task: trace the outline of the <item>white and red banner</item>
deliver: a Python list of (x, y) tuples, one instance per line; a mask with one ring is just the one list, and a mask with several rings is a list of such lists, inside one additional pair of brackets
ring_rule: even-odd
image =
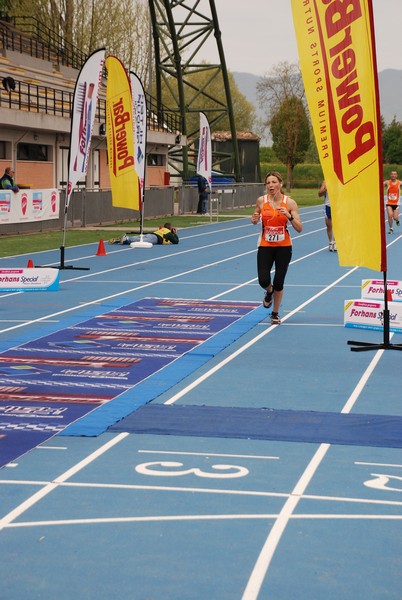
[(87, 172), (91, 141), (101, 78), (105, 57), (105, 49), (99, 49), (89, 56), (81, 69), (76, 83), (73, 101), (73, 110), (71, 126), (69, 160), (69, 176), (67, 188), (66, 205), (67, 210), (73, 189), (77, 183)]
[(147, 112), (145, 92), (141, 80), (134, 72), (130, 72), (130, 76), (133, 110), (134, 141), (135, 157), (135, 170), (139, 179), (140, 191), (140, 210), (142, 210), (142, 203), (144, 199), (145, 179), (146, 157), (147, 123)]
[(5, 190), (0, 192), (0, 224), (32, 222), (37, 221), (44, 221), (59, 218), (60, 204), (60, 197), (58, 189), (48, 189), (34, 190), (21, 190), (17, 193)]
[(339, 262), (342, 266), (363, 266), (376, 270), (386, 271), (385, 225), (384, 221), (381, 128), (372, 0), (291, 0), (301, 69), (318, 152), (328, 191), (335, 237), (337, 243)]
[(139, 210), (140, 200), (140, 189), (139, 178), (135, 169), (135, 156), (133, 107), (130, 80), (123, 64), (117, 57), (111, 55), (106, 58), (106, 65), (108, 76), (106, 99), (106, 116), (108, 159), (110, 180), (113, 206)]
[(208, 183), (211, 191), (212, 179), (212, 153), (210, 129), (209, 123), (204, 113), (200, 112), (200, 122), (199, 145), (197, 164), (197, 173), (206, 179)]

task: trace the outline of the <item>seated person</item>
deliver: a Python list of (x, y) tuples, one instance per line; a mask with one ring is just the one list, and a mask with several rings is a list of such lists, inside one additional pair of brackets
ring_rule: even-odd
[(141, 241), (148, 242), (154, 245), (163, 244), (179, 244), (179, 239), (176, 230), (171, 223), (167, 222), (157, 230), (152, 233), (143, 234), (142, 239), (140, 235), (135, 235), (125, 234), (120, 238), (113, 238), (109, 240), (108, 244), (119, 244), (128, 245), (134, 242), (139, 242)]
[(0, 182), (0, 189), (7, 190), (11, 190), (15, 193), (19, 192), (19, 188), (16, 184), (14, 180), (14, 171), (11, 167), (7, 167), (5, 170), (4, 175), (1, 177)]

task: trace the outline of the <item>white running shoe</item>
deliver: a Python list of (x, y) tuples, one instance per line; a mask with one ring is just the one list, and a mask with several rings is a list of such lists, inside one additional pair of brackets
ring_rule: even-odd
[(272, 312), (271, 317), (271, 324), (273, 325), (277, 325), (281, 324), (281, 320), (278, 313), (276, 313)]

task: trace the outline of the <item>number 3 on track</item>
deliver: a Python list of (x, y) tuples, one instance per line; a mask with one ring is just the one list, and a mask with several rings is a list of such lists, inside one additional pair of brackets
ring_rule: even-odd
[(219, 479), (232, 478), (237, 478), (246, 476), (249, 472), (247, 468), (234, 465), (224, 465), (226, 464), (211, 465), (211, 469), (216, 470), (213, 472), (209, 472), (196, 468), (182, 469), (183, 463), (179, 462), (165, 461), (155, 462), (143, 463), (136, 466), (135, 470), (140, 474), (152, 476), (175, 477), (188, 475), (192, 474), (198, 477)]

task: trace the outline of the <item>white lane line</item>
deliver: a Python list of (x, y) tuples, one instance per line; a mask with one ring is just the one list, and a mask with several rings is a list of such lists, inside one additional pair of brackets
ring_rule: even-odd
[[(346, 414), (350, 413), (350, 412), (368, 381), (379, 361), (383, 354), (385, 350), (378, 350), (373, 357), (370, 363), (365, 371), (361, 377), (358, 383), (344, 406), (341, 411), (341, 413)], [(391, 333), (389, 337), (392, 339), (393, 333)]]
[[(211, 514), (203, 515), (163, 515), (132, 517), (118, 517), (96, 518), (79, 519), (57, 520), (22, 522), (10, 524), (9, 528), (26, 528), (50, 526), (58, 526), (85, 525), (92, 524), (96, 525), (118, 523), (135, 523), (160, 522), (206, 521), (245, 520), (269, 520), (278, 518), (277, 513), (265, 513), (259, 514), (256, 513), (252, 514)], [(293, 517), (293, 520), (314, 520), (318, 519), (323, 520), (329, 519), (346, 520), (402, 520), (402, 515), (375, 515), (365, 514), (361, 515), (317, 514), (302, 514)]]
[(356, 462), (354, 464), (358, 465), (373, 466), (378, 467), (376, 466), (385, 467), (402, 468), (402, 464), (389, 463), (385, 463), (367, 462), (355, 461)]
[(98, 518), (78, 519), (39, 521), (15, 523), (9, 526), (11, 528), (20, 528), (44, 526), (63, 526), (95, 524), (96, 525), (102, 524), (140, 522), (138, 523), (149, 522), (180, 522), (187, 521), (240, 520), (263, 520), (276, 518), (276, 513), (271, 514), (267, 513), (258, 515), (254, 514), (221, 514), (199, 515), (170, 515), (164, 516), (160, 515), (152, 516), (130, 517), (118, 517)]
[[(140, 491), (171, 492), (187, 494), (202, 494), (244, 496), (270, 498), (290, 498), (289, 492), (274, 492), (251, 490), (221, 489), (173, 486), (129, 484), (92, 482), (91, 483), (81, 482), (66, 482), (59, 484), (59, 487), (71, 487), (89, 489), (111, 489), (131, 491)], [(402, 501), (392, 500), (383, 500), (367, 498), (303, 494), (300, 499), (316, 501), (359, 504), (366, 504), (374, 506), (402, 507)], [(41, 480), (17, 480), (7, 479), (5, 480), (0, 480), (0, 485), (21, 486), (46, 486), (52, 482)], [(293, 515), (292, 518), (297, 518), (297, 515)]]
[[(169, 405), (174, 403), (211, 376), (218, 371), (224, 366), (236, 358), (255, 344), (272, 331), (278, 325), (272, 325), (257, 335), (252, 339), (198, 378), (179, 392), (163, 403)], [(296, 308), (288, 313), (281, 321), (284, 322), (299, 311), (335, 286), (341, 281), (347, 277), (359, 267), (355, 267), (349, 271), (300, 305)], [(215, 299), (215, 297), (210, 299)]]
[[(331, 444), (321, 444), (316, 453), (308, 465), (295, 487), (290, 497), (286, 502), (281, 512), (279, 517), (268, 536), (255, 565), (245, 590), (242, 600), (256, 600), (276, 549), (289, 521), (307, 486), (310, 482), (325, 456)], [(382, 355), (385, 350), (378, 350), (341, 411), (341, 414), (349, 414)]]
[(176, 455), (204, 456), (209, 457), (218, 457), (241, 458), (251, 459), (274, 460), (279, 460), (280, 457), (276, 456), (243, 455), (238, 454), (199, 452), (172, 451), (158, 450), (138, 450), (138, 453), (147, 453), (167, 455), (173, 454)]
[[(168, 260), (174, 257), (179, 257), (183, 255), (195, 252), (199, 253), (203, 250), (233, 243), (237, 244), (239, 239), (246, 239), (251, 237), (255, 239), (255, 247), (250, 250), (243, 253), (238, 256), (244, 256), (255, 253), (257, 251), (258, 231), (232, 239), (225, 240), (191, 248), (175, 252), (174, 254), (168, 254), (161, 256), (153, 257), (106, 269), (95, 273), (91, 273), (71, 278), (62, 283), (68, 283), (72, 281), (78, 281), (111, 272), (113, 272), (137, 266), (160, 261)], [(299, 239), (322, 231), (325, 228), (320, 228), (309, 232), (301, 233), (294, 239)], [(131, 253), (136, 251), (128, 247), (119, 251), (131, 252)], [(203, 266), (214, 266), (221, 261), (217, 261)], [(326, 245), (318, 251), (327, 250), (327, 245)], [(235, 256), (225, 260), (236, 258), (238, 257)]]
[(118, 435), (82, 460), (49, 483), (2, 518), (0, 520), (0, 531), (5, 527), (9, 526), (12, 522), (41, 499), (54, 490), (61, 484), (65, 482), (71, 477), (77, 473), (121, 441), (130, 434), (127, 433), (123, 433)]
[[(164, 283), (183, 276), (227, 262), (231, 261), (250, 254), (255, 253), (256, 249), (252, 249), (224, 259), (219, 260), (185, 271), (176, 274), (156, 281), (146, 283), (117, 293), (84, 303), (80, 303), (72, 307), (32, 320), (27, 321), (11, 327), (0, 329), (0, 334), (15, 330), (31, 324), (42, 322), (55, 317), (75, 311), (88, 306), (92, 306), (106, 301), (115, 298), (143, 289)], [(133, 264), (128, 265), (124, 265), (102, 271), (102, 274), (131, 267)], [(171, 255), (142, 261), (134, 264), (144, 264), (155, 260), (168, 258)], [(101, 273), (86, 275), (68, 280), (69, 282), (89, 277), (97, 276)], [(225, 241), (212, 244), (202, 247), (201, 249), (212, 247), (223, 244), (229, 243)], [(194, 248), (177, 254), (183, 254), (200, 250), (200, 248)], [(306, 256), (307, 257), (323, 250), (321, 249)], [(299, 257), (294, 263), (304, 259)], [(256, 280), (255, 277), (251, 282)], [(229, 293), (229, 290), (224, 293)]]
[[(88, 302), (84, 303), (80, 303), (76, 305), (49, 315), (44, 316), (30, 321), (0, 330), (0, 334), (14, 330), (32, 324), (42, 322), (48, 319), (64, 314), (89, 306), (96, 305), (111, 299), (129, 294), (129, 293), (157, 285), (174, 279), (183, 276), (232, 260), (236, 259), (248, 254), (253, 251), (248, 251), (243, 253), (218, 261), (192, 269), (155, 281), (138, 286)], [(127, 268), (127, 264), (123, 267), (118, 267), (117, 270), (121, 268)], [(108, 271), (114, 270), (113, 268)]]
[(318, 449), (307, 466), (304, 472), (294, 488), (290, 496), (285, 503), (268, 536), (261, 550), (242, 596), (242, 600), (256, 600), (258, 596), (274, 553), (286, 527), (302, 495), (315, 473), (319, 465), (330, 447), (330, 444), (322, 444)]

